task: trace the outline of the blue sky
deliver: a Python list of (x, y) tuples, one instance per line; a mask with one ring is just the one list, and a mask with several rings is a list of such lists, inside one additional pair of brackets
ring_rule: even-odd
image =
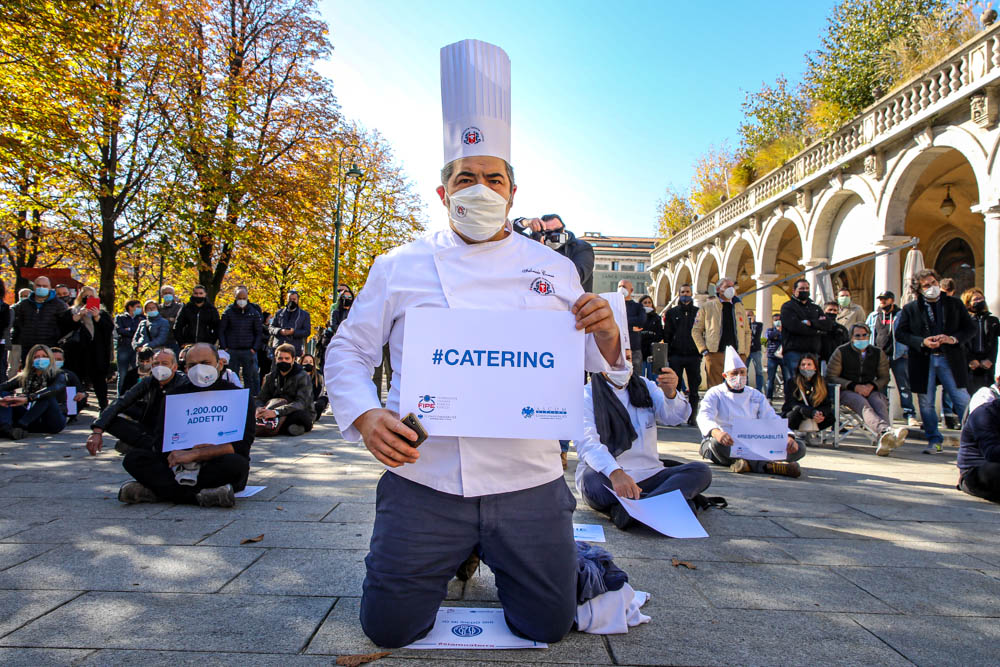
[(693, 161), (711, 144), (736, 143), (743, 96), (783, 73), (796, 81), (802, 74), (805, 53), (816, 48), (833, 0), (693, 3), (638, 1), (598, 2), (592, 0), (478, 3), (449, 3), (432, 0), (321, 0), (321, 11), (329, 26), (334, 55), (320, 70), (332, 78), (344, 115), (386, 136), (404, 170), (427, 205), (427, 218), (432, 229), (446, 226), (446, 213), (434, 193), (442, 160), (439, 72), (440, 47), (470, 37), (501, 45), (512, 61), (512, 160), (519, 188), (511, 216), (559, 212), (573, 232), (599, 231), (605, 234), (653, 235), (657, 204), (668, 184), (687, 190)]

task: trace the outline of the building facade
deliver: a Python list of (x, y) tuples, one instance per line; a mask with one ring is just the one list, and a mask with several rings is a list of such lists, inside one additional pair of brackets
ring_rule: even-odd
[(650, 254), (659, 242), (657, 238), (641, 237), (605, 236), (596, 232), (586, 232), (582, 238), (594, 248), (595, 261), (593, 293), (614, 292), (620, 280), (626, 279), (633, 283), (635, 295), (652, 294), (652, 282), (650, 274)]
[(765, 319), (790, 293), (794, 278), (804, 272), (817, 297), (827, 297), (843, 286), (851, 289), (854, 302), (871, 311), (877, 294), (887, 289), (902, 295), (906, 256), (915, 247), (926, 266), (956, 280), (959, 290), (975, 285), (984, 289), (991, 312), (1000, 312), (1000, 131), (1000, 26), (990, 26), (928, 71), (896, 88), (827, 139), (818, 142), (654, 249), (651, 260), (654, 300), (658, 308), (669, 303), (682, 283), (693, 283), (696, 299), (706, 299), (711, 285), (721, 276), (733, 278), (744, 301)]

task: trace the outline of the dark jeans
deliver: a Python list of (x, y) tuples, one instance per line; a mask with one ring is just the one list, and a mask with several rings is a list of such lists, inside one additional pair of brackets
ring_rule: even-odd
[(498, 594), (508, 625), (514, 633), (541, 642), (556, 643), (570, 631), (576, 611), (577, 555), (573, 533), (572, 516), (576, 503), (563, 478), (535, 487), (508, 493), (471, 497), (446, 494), (388, 472), (383, 474), (377, 488), (376, 515), (366, 567), (360, 615), (363, 631), (376, 645), (392, 648), (404, 646), (425, 636), (433, 626), (437, 612), (446, 595), (448, 584), (461, 564), (475, 550), (494, 573)]
[[(736, 459), (730, 458), (731, 447), (723, 445), (709, 435), (703, 439), (700, 449), (701, 456), (719, 465), (730, 466)], [(785, 460), (793, 462), (803, 458), (806, 452), (806, 447), (801, 441), (797, 440), (798, 448), (794, 455), (788, 456)], [(764, 472), (766, 464), (771, 461), (755, 460), (748, 460), (750, 467), (753, 472)]]
[(782, 360), (783, 370), (783, 376), (786, 384), (785, 386), (791, 387), (794, 383), (794, 378), (801, 359), (805, 354), (804, 352), (790, 351), (784, 351)]
[(961, 478), (959, 488), (967, 494), (995, 502), (1000, 502), (1000, 463), (988, 462), (980, 466), (969, 470)]
[(130, 344), (119, 343), (116, 354), (118, 374), (116, 390), (119, 397), (125, 393), (123, 388), (125, 377), (129, 370), (135, 367), (136, 357), (136, 353)]
[(906, 357), (890, 360), (890, 366), (900, 397), (901, 406), (904, 417), (908, 419), (916, 416), (916, 412), (910, 387), (908, 373), (908, 360)]
[(686, 384), (688, 392), (688, 397), (692, 412), (692, 416), (696, 415), (698, 406), (699, 396), (698, 392), (701, 384), (701, 365), (702, 361), (700, 356), (689, 356), (671, 355), (668, 360), (668, 367), (675, 371), (678, 376), (686, 374)]
[(306, 432), (312, 431), (314, 421), (312, 415), (306, 410), (296, 410), (286, 416), (284, 421), (278, 433), (287, 434), (289, 427), (296, 424), (302, 426)]
[(102, 410), (108, 406), (108, 379), (105, 372), (95, 372), (90, 375), (79, 375), (82, 384), (89, 380), (92, 385), (98, 401), (99, 408)]
[[(641, 498), (653, 497), (675, 490), (681, 490), (685, 498), (690, 500), (709, 487), (712, 477), (711, 469), (705, 463), (694, 462), (677, 466), (667, 467), (653, 476), (636, 483), (642, 491)], [(591, 508), (599, 512), (607, 512), (619, 501), (608, 488), (613, 488), (613, 484), (607, 476), (588, 467), (584, 471), (581, 481), (583, 498)]]
[[(0, 407), (0, 427), (20, 427), (32, 433), (40, 433), (55, 434), (61, 432), (66, 424), (66, 417), (63, 413), (59, 403), (54, 396), (49, 396), (33, 403), (29, 409), (27, 405), (14, 407)], [(9, 395), (6, 391), (3, 395)]]
[(177, 483), (174, 473), (167, 463), (168, 454), (142, 449), (132, 449), (124, 456), (123, 467), (136, 481), (154, 492), (161, 501), (190, 504), (197, 504), (196, 495), (199, 490), (231, 484), (236, 492), (245, 488), (248, 477), (250, 461), (237, 454), (227, 454), (201, 462), (196, 485), (190, 486), (183, 486)]
[(776, 382), (778, 378), (781, 367), (782, 360), (776, 357), (768, 356), (767, 359), (767, 373), (766, 396), (769, 399), (773, 399)]
[(153, 451), (156, 447), (156, 436), (155, 432), (136, 421), (118, 415), (108, 425), (105, 431), (131, 447)]
[(257, 355), (256, 351), (248, 349), (240, 350), (229, 349), (230, 359), (229, 368), (242, 377), (245, 388), (249, 389), (249, 393), (251, 397), (256, 397), (260, 389), (260, 379), (257, 364)]
[(314, 407), (316, 416), (314, 421), (319, 421), (329, 404), (329, 398), (326, 396), (321, 396), (314, 401)]

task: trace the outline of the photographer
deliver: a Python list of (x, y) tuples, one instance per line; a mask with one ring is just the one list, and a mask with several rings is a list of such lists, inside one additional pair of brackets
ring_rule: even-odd
[(542, 243), (571, 260), (576, 267), (580, 277), (581, 284), (585, 292), (591, 292), (593, 288), (593, 276), (595, 259), (593, 247), (587, 242), (577, 239), (573, 233), (567, 230), (563, 221), (558, 214), (547, 214), (537, 218), (518, 218), (513, 221), (514, 231), (527, 235), (534, 240)]

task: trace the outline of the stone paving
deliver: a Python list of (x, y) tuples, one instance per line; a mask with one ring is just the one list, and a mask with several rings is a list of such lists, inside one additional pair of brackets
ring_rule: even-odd
[[(360, 445), (345, 443), (328, 415), (308, 436), (257, 441), (250, 483), (268, 488), (230, 510), (162, 505), (121, 506), (114, 496), (126, 477), (113, 450), (91, 459), (83, 447), (87, 431), (78, 424), (57, 437), (0, 443), (0, 663), (7, 665), (210, 664), (331, 664), (336, 656), (377, 650), (361, 633), (357, 616), (379, 466)], [(709, 494), (726, 496), (730, 508), (701, 514), (710, 539), (673, 541), (643, 528), (623, 533), (581, 504), (576, 521), (605, 525), (609, 548), (636, 588), (653, 593), (644, 610), (654, 620), (624, 635), (604, 637), (577, 633), (543, 651), (395, 651), (378, 665), (521, 663), (657, 665), (877, 664), (962, 665), (996, 664), (1000, 650), (1000, 508), (955, 491), (954, 449), (936, 457), (922, 456), (916, 441), (886, 459), (873, 457), (872, 448), (810, 449), (801, 480), (732, 473), (718, 467)], [(497, 606), (491, 575), (485, 568), (465, 586), (452, 582), (449, 605)], [(696, 461), (694, 429), (660, 429), (661, 454)], [(693, 563), (696, 570), (671, 567), (672, 556)], [(242, 539), (260, 535), (263, 540), (241, 546)]]

